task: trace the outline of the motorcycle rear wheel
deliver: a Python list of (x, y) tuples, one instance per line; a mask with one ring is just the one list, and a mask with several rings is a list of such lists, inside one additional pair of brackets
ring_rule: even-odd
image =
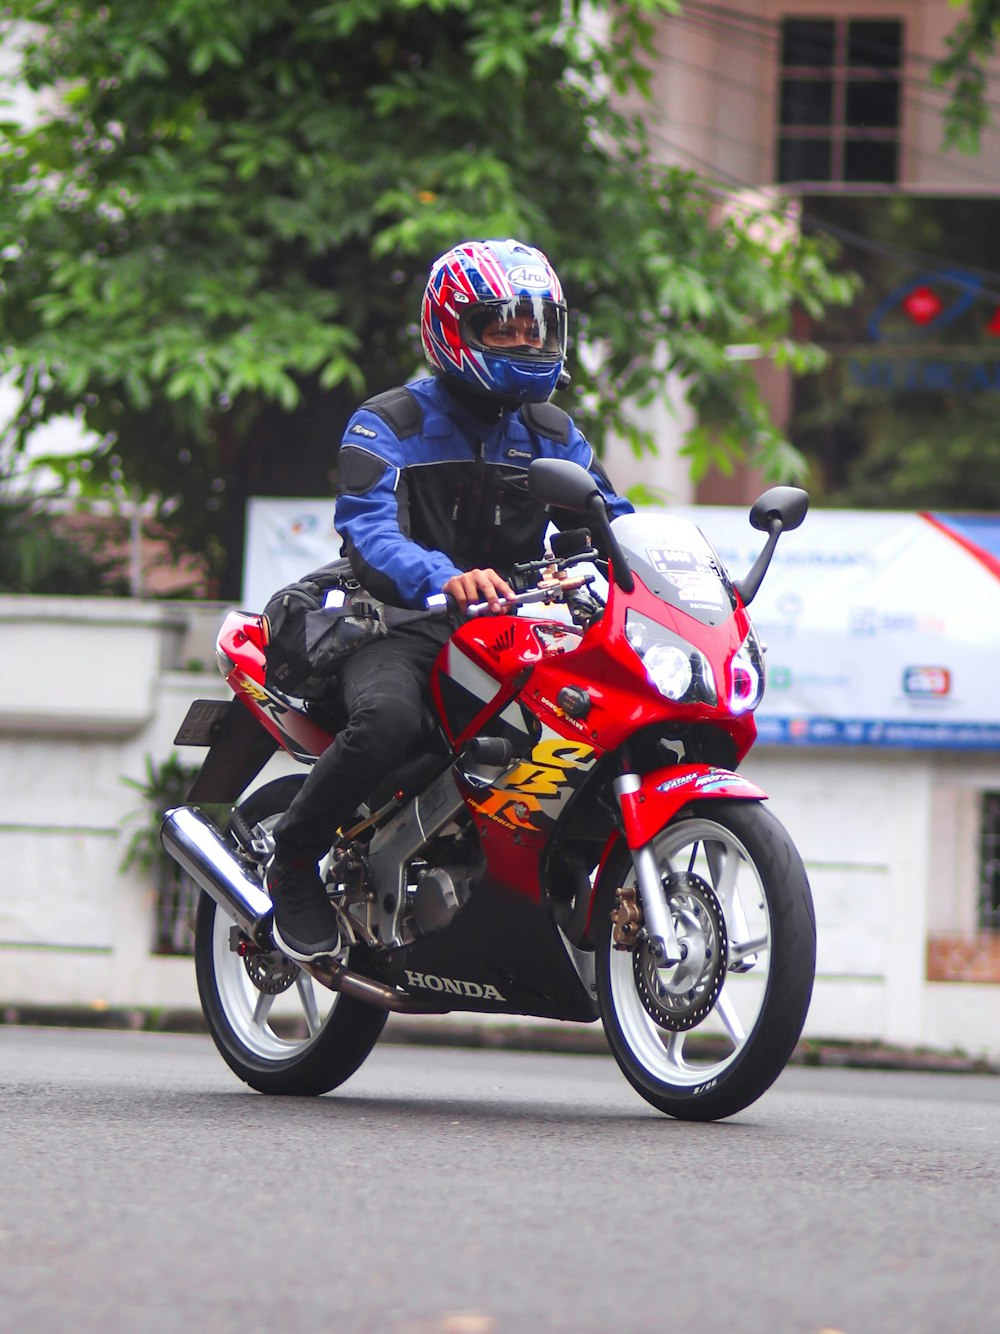
[[(631, 856), (623, 841), (610, 855), (596, 889), (596, 978), (603, 1023), (613, 1054), (629, 1082), (654, 1108), (679, 1119), (706, 1121), (732, 1116), (759, 1098), (784, 1069), (799, 1038), (809, 1006), (815, 970), (815, 919), (807, 876), (797, 851), (781, 824), (756, 801), (700, 802), (682, 811), (654, 840), (656, 858), (674, 923), (697, 967), (660, 969), (642, 941), (632, 949), (615, 949), (610, 918), (619, 888), (636, 886)], [(701, 1016), (699, 991), (709, 1012)]]
[[(205, 892), (198, 903), (195, 936), (196, 975), (203, 1012), (212, 1037), (222, 1057), (237, 1076), (260, 1093), (312, 1097), (333, 1089), (352, 1075), (372, 1050), (387, 1020), (386, 1011), (328, 990), (279, 955), (251, 958), (251, 967), (232, 946), (233, 922)], [(289, 775), (262, 786), (238, 807), (247, 824), (269, 833), (305, 779)]]

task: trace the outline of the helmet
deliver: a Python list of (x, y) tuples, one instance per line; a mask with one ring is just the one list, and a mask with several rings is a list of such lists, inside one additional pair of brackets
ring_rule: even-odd
[[(434, 373), (459, 382), (487, 396), (515, 402), (544, 402), (550, 397), (562, 373), (566, 351), (566, 307), (559, 278), (541, 251), (515, 240), (466, 241), (445, 253), (433, 264), (422, 301), (421, 338), (426, 358)], [(512, 329), (531, 330), (526, 341), (516, 340), (505, 346), (497, 333), (504, 330), (513, 341)]]

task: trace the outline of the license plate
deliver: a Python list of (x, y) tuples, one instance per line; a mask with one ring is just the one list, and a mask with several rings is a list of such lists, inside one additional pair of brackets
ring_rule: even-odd
[(222, 727), (223, 721), (235, 701), (197, 700), (191, 704), (174, 740), (175, 746), (210, 746), (217, 738)]

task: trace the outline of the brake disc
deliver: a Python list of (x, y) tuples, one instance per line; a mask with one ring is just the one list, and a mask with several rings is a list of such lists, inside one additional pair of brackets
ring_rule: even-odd
[(249, 949), (243, 956), (244, 966), (253, 984), (259, 991), (274, 995), (282, 993), (292, 985), (300, 970), (296, 964), (277, 951), (266, 953), (256, 949)]
[(680, 963), (664, 967), (653, 953), (648, 939), (642, 939), (633, 952), (634, 979), (639, 997), (648, 1014), (660, 1027), (676, 1032), (689, 1030), (701, 1022), (715, 1006), (726, 977), (728, 942), (723, 912), (717, 896), (706, 881), (692, 872), (672, 872), (662, 878), (665, 901), (685, 956)]

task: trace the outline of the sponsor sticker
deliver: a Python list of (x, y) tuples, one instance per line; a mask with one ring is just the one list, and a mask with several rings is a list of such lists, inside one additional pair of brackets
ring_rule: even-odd
[(660, 573), (682, 573), (674, 567), (695, 565), (704, 568), (712, 566), (710, 558), (705, 554), (685, 549), (657, 548), (649, 548), (646, 552), (647, 559), (650, 565)]
[(549, 276), (545, 270), (536, 266), (520, 266), (510, 271), (508, 277), (512, 286), (528, 288), (534, 290), (543, 290), (549, 287), (550, 283)]
[(933, 666), (913, 666), (903, 669), (903, 689), (905, 694), (912, 697), (926, 697), (942, 698), (948, 696), (951, 690), (951, 673), (948, 668)]

